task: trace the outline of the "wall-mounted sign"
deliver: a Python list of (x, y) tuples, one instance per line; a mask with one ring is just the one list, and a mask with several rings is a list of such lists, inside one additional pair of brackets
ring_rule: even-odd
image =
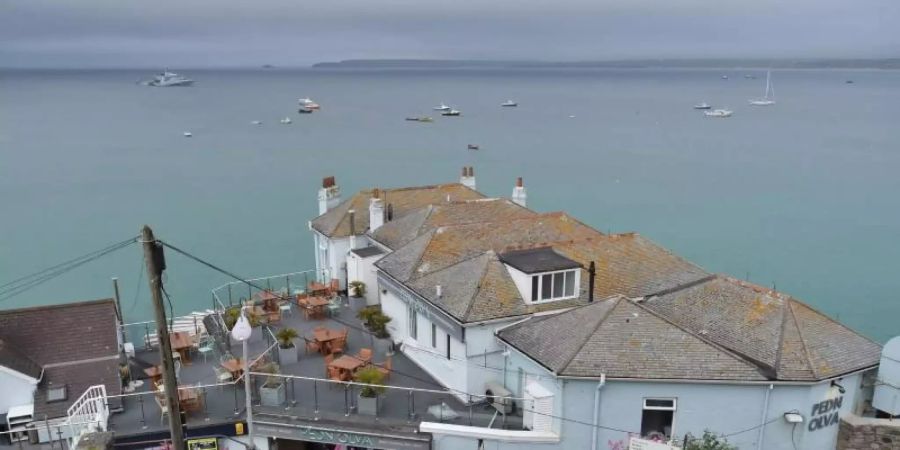
[(426, 433), (417, 433), (413, 435), (390, 435), (382, 433), (357, 430), (350, 430), (324, 427), (319, 424), (284, 424), (272, 422), (256, 422), (257, 426), (255, 432), (274, 438), (333, 444), (340, 444), (357, 447), (381, 449), (414, 450), (431, 450), (431, 435)]
[(842, 405), (843, 395), (835, 398), (822, 401), (813, 405), (811, 409), (810, 418), (808, 426), (808, 430), (812, 432), (835, 425), (839, 423), (839, 411)]
[(187, 448), (189, 450), (218, 450), (218, 438), (198, 438), (196, 439), (190, 439), (186, 440)]
[(680, 450), (680, 448), (672, 446), (666, 443), (659, 442), (643, 439), (632, 437), (629, 442), (629, 450)]

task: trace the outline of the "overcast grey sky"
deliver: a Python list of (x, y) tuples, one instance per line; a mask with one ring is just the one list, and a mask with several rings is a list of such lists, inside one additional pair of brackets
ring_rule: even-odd
[(163, 66), (180, 67), (261, 65), (291, 66), (354, 58), (520, 59), (559, 60), (708, 57), (900, 57), (900, 0), (385, 0), (0, 0), (0, 66), (85, 67), (108, 66)]

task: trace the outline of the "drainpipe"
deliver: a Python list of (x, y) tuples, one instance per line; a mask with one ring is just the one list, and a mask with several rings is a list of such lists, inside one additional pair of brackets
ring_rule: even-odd
[(596, 388), (594, 398), (593, 421), (592, 439), (591, 450), (598, 450), (598, 435), (600, 398), (600, 392), (606, 382), (605, 374), (601, 374), (600, 379)]
[[(769, 384), (766, 389), (764, 403), (761, 416), (760, 423), (765, 424), (767, 417), (769, 402), (770, 398), (770, 394), (774, 387), (774, 384)], [(759, 429), (758, 434), (758, 438), (757, 450), (763, 450), (763, 442), (765, 435), (765, 425), (761, 425)]]

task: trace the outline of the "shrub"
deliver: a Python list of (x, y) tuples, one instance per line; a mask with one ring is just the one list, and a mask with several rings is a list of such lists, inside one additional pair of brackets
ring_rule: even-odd
[(355, 295), (358, 296), (364, 296), (366, 292), (366, 286), (364, 282), (360, 281), (356, 280), (358, 281), (353, 281), (349, 283), (349, 286), (355, 291)]
[(719, 436), (706, 429), (701, 438), (687, 438), (687, 444), (684, 448), (684, 450), (737, 450), (736, 446), (728, 444), (727, 439), (723, 436)]
[(293, 340), (299, 337), (298, 331), (292, 328), (286, 327), (281, 329), (276, 333), (276, 337), (279, 343), (279, 347), (283, 349), (288, 349), (294, 347)]
[(384, 374), (379, 371), (377, 367), (369, 366), (362, 369), (358, 370), (354, 376), (354, 380), (359, 383), (364, 383), (369, 385), (367, 386), (363, 386), (360, 391), (360, 396), (364, 397), (373, 398), (385, 391), (384, 384)]

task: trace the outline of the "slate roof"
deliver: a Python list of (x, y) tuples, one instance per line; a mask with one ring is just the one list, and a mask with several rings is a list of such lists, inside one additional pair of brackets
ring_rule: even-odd
[(712, 340), (760, 366), (772, 379), (806, 381), (826, 379), (877, 365), (880, 357), (881, 346), (788, 295), (729, 277), (719, 275), (705, 281), (678, 290), (647, 298), (644, 305), (682, 327)]
[(386, 223), (370, 235), (379, 242), (393, 249), (399, 248), (426, 232), (444, 226), (477, 223), (497, 222), (534, 216), (538, 214), (507, 199), (497, 198), (485, 198), (481, 199), (430, 205), (411, 212), (403, 217)]
[(31, 360), (28, 356), (22, 353), (18, 350), (19, 346), (0, 337), (0, 366), (5, 367), (21, 374), (32, 378), (35, 380), (39, 380), (43, 371), (40, 365)]
[[(617, 294), (641, 296), (707, 277), (706, 272), (636, 234), (618, 235), (605, 235), (561, 213), (550, 213), (512, 220), (441, 227), (426, 232), (377, 262), (376, 266), (461, 322), (466, 323), (517, 316), (582, 305), (588, 302), (588, 277), (586, 269), (581, 269), (580, 297), (532, 305), (525, 302), (498, 254), (512, 251), (550, 247), (586, 268), (593, 259), (598, 268), (594, 292), (596, 298), (604, 298)], [(442, 297), (437, 299), (435, 285), (442, 285)]]
[[(45, 414), (50, 418), (64, 416), (66, 410), (89, 386), (100, 383), (106, 384), (107, 393), (113, 396), (122, 392), (118, 375), (119, 354), (115, 302), (111, 299), (98, 300), (0, 311), (0, 338), (8, 342), (14, 342), (18, 351), (26, 355), (36, 364), (44, 369), (44, 376), (35, 394), (35, 417), (41, 417)], [(46, 403), (46, 391), (51, 384), (55, 385), (66, 384), (68, 397), (66, 401)], [(113, 409), (121, 402), (117, 398), (109, 400)]]
[[(393, 219), (397, 220), (409, 213), (429, 205), (436, 205), (454, 201), (478, 199), (485, 197), (478, 192), (459, 183), (392, 189), (378, 189), (378, 195), (383, 199), (385, 211), (390, 204), (393, 209)], [(349, 210), (355, 210), (354, 222), (355, 234), (359, 235), (366, 233), (369, 227), (369, 203), (376, 189), (359, 191), (351, 197), (320, 216), (312, 220), (311, 224), (313, 228), (329, 238), (346, 237), (350, 235), (350, 229)]]
[(746, 381), (818, 381), (876, 366), (880, 357), (880, 346), (787, 295), (727, 277), (716, 275), (640, 300), (632, 300), (619, 296), (550, 316), (533, 318), (500, 331), (500, 338), (557, 374), (568, 376), (656, 379), (692, 379)]
[(498, 334), (500, 338), (558, 375), (580, 377), (597, 377), (601, 374), (614, 378), (653, 379), (683, 379), (764, 381), (766, 379), (755, 366), (729, 351), (696, 336), (622, 296), (617, 296), (554, 315), (536, 317), (505, 329)]
[(366, 258), (368, 257), (380, 255), (386, 253), (382, 249), (376, 246), (370, 246), (368, 247), (360, 248), (351, 250), (351, 252), (362, 258)]
[(550, 247), (540, 247), (532, 249), (516, 250), (506, 252), (500, 255), (500, 259), (506, 264), (524, 273), (529, 274), (556, 271), (568, 269), (580, 268), (581, 264), (557, 253)]

